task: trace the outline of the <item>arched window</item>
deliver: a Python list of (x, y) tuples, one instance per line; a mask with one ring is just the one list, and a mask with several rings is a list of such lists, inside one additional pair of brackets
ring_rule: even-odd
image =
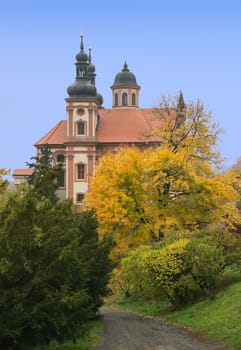
[(63, 154), (59, 154), (58, 156), (57, 154), (57, 162), (60, 163), (64, 163), (65, 162), (65, 158)]
[(122, 104), (123, 106), (127, 106), (127, 93), (123, 93), (122, 96)]
[(115, 106), (118, 106), (118, 95), (116, 92), (114, 97), (115, 99), (114, 104), (115, 102)]
[(132, 93), (132, 105), (136, 105), (136, 97), (135, 93)]

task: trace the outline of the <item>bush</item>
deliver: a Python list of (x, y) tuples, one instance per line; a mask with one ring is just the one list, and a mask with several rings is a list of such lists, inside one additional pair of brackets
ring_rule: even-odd
[(130, 296), (130, 292), (131, 284), (129, 280), (124, 272), (123, 268), (120, 264), (119, 266), (115, 268), (112, 272), (110, 281), (109, 286), (109, 287), (111, 291), (114, 295), (118, 295), (122, 293), (124, 293), (125, 296), (128, 297)]
[(189, 296), (190, 292), (193, 288), (193, 280), (189, 277), (185, 276), (185, 249), (189, 241), (188, 239), (182, 239), (167, 245), (159, 250), (153, 250), (147, 262), (149, 273), (150, 278), (153, 279), (156, 290), (159, 294), (159, 295), (164, 294), (173, 305), (177, 306), (181, 305), (186, 302), (187, 297)]
[(218, 247), (207, 235), (203, 237), (194, 237), (187, 239), (181, 239), (156, 249), (148, 247), (144, 247), (134, 250), (122, 261), (124, 273), (128, 278), (131, 283), (132, 289), (136, 294), (142, 297), (161, 298), (164, 294), (173, 306), (179, 307), (191, 302), (202, 295), (208, 295), (213, 293), (217, 285), (218, 279), (222, 272), (225, 263), (225, 259), (222, 247)]
[(130, 289), (137, 295), (146, 298), (150, 298), (155, 296), (156, 291), (153, 283), (154, 281), (150, 278), (150, 274), (147, 262), (151, 254), (151, 250), (149, 246), (142, 246), (130, 252), (128, 256), (122, 259), (123, 277), (128, 280), (130, 285)]
[(209, 238), (204, 237), (202, 238), (192, 238), (186, 248), (185, 260), (185, 264), (187, 271), (189, 271), (196, 284), (199, 288), (204, 294), (212, 292), (216, 287), (218, 279), (223, 270), (225, 262), (225, 258), (223, 253), (223, 249), (221, 246), (217, 246), (214, 241), (210, 241)]

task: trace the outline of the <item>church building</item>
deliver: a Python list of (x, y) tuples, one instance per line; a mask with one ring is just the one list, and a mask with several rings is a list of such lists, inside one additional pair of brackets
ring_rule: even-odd
[[(92, 62), (91, 49), (86, 53), (84, 49), (83, 36), (81, 34), (80, 52), (75, 56), (76, 76), (75, 81), (68, 87), (67, 92), (66, 104), (67, 118), (58, 122), (48, 133), (35, 143), (38, 155), (42, 154), (40, 149), (47, 144), (50, 148), (56, 162), (63, 162), (64, 170), (57, 195), (62, 199), (71, 198), (76, 204), (81, 203), (89, 187), (89, 180), (95, 173), (95, 169), (99, 158), (110, 152), (115, 152), (118, 147), (128, 145), (134, 145), (142, 149), (159, 144), (159, 140), (151, 135), (152, 130), (156, 127), (158, 122), (153, 113), (153, 109), (143, 109), (139, 107), (139, 93), (140, 89), (135, 76), (129, 69), (126, 61), (122, 70), (116, 74), (111, 88), (112, 92), (112, 108), (108, 109), (103, 108), (103, 99), (96, 87), (96, 70)], [(15, 169), (13, 176), (18, 183), (29, 174), (30, 169)]]

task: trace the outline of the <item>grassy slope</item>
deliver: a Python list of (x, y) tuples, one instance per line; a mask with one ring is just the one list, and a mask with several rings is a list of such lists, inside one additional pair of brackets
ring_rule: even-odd
[(240, 350), (241, 348), (241, 283), (237, 283), (230, 286), (224, 291), (220, 292), (213, 300), (208, 300), (202, 301), (179, 311), (172, 312), (166, 303), (147, 303), (134, 301), (130, 299), (124, 299), (114, 303), (109, 304), (124, 309), (138, 312), (146, 315), (155, 316), (159, 316), (167, 320), (190, 328), (191, 329), (204, 333), (215, 339), (221, 340), (235, 349)]
[(207, 334), (212, 337), (223, 340), (226, 343), (231, 345), (236, 349), (241, 349), (241, 282), (228, 287), (226, 291), (220, 292), (214, 300), (200, 302), (181, 311), (168, 314), (165, 318), (167, 319), (189, 327)]

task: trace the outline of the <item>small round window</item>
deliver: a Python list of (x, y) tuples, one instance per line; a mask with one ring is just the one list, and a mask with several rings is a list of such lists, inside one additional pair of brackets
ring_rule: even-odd
[(81, 116), (84, 115), (85, 112), (84, 109), (80, 109), (82, 108), (78, 109), (77, 110), (77, 115)]

